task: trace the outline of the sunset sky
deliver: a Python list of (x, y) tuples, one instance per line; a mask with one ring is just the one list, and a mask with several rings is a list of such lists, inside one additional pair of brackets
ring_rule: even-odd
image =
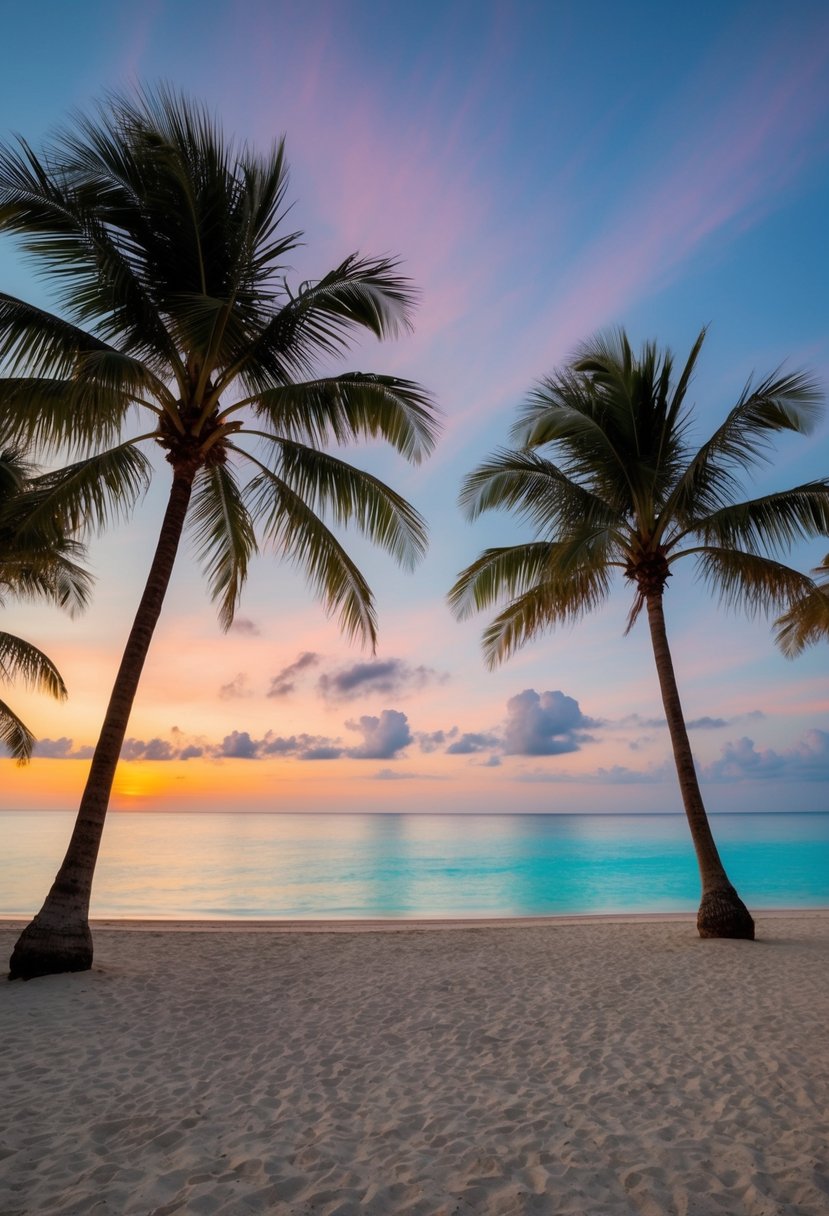
[[(656, 2), (456, 2), (149, 0), (145, 3), (48, 1), (6, 11), (0, 77), (0, 139), (20, 132), (33, 143), (109, 89), (167, 80), (215, 109), (227, 130), (264, 148), (284, 132), (291, 169), (292, 225), (306, 232), (291, 281), (319, 277), (350, 252), (398, 254), (422, 294), (413, 334), (391, 343), (364, 342), (342, 367), (405, 376), (426, 385), (444, 412), (444, 435), (432, 459), (416, 470), (377, 446), (352, 453), (413, 501), (431, 524), (430, 554), (411, 575), (355, 537), (352, 548), (376, 592), (381, 638), (376, 658), (346, 644), (295, 571), (263, 552), (254, 567), (235, 626), (223, 635), (195, 563), (185, 545), (139, 691), (112, 805), (122, 809), (530, 811), (674, 811), (680, 808), (645, 621), (623, 637), (631, 595), (621, 584), (604, 610), (572, 629), (540, 639), (493, 673), (485, 669), (479, 646), (486, 617), (458, 624), (446, 608), (446, 590), (482, 548), (525, 536), (508, 516), (465, 522), (456, 505), (461, 477), (502, 442), (527, 391), (593, 332), (623, 323), (635, 346), (653, 337), (684, 358), (703, 324), (710, 327), (692, 391), (700, 441), (712, 431), (751, 375), (804, 367), (829, 386), (829, 11), (824, 1), (701, 3), (672, 9)], [(675, 663), (709, 810), (825, 810), (829, 760), (829, 647), (814, 648), (792, 663), (775, 652), (768, 623), (727, 614), (695, 580), (691, 563), (668, 585), (666, 607)], [(63, 706), (16, 689), (1, 692), (42, 740), (28, 769), (0, 760), (0, 809), (74, 807), (160, 524), (169, 471), (162, 462), (152, 489), (135, 516), (90, 546), (96, 589), (92, 608), (75, 621), (50, 608), (8, 604), (2, 626), (36, 643), (56, 661), (71, 692)], [(808, 439), (786, 439), (749, 494), (829, 475), (828, 425)], [(41, 303), (49, 297), (9, 239), (0, 240), (1, 289)], [(827, 540), (793, 552), (791, 562), (807, 571), (829, 550)]]

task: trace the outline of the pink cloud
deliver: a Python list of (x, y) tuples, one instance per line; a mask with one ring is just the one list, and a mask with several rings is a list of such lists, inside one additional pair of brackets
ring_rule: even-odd
[(128, 21), (129, 28), (124, 32), (124, 50), (119, 67), (118, 77), (133, 84), (144, 82), (144, 63), (153, 50), (152, 41), (153, 28), (157, 23), (163, 12), (163, 0), (146, 0), (141, 6), (130, 6), (125, 12), (125, 25)]
[[(491, 192), (482, 187), (503, 132), (474, 133), (474, 121), (504, 53), (509, 23), (494, 13), (486, 52), (479, 59), (459, 97), (456, 78), (450, 63), (435, 65), (431, 51), (409, 61), (404, 82), (384, 77), (391, 67), (380, 62), (370, 75), (361, 68), (359, 53), (348, 54), (349, 31), (337, 18), (337, 10), (323, 10), (315, 22), (292, 23), (290, 16), (279, 45), (291, 47), (291, 56), (277, 55), (275, 27), (268, 6), (257, 6), (257, 36), (250, 82), (244, 86), (252, 100), (244, 128), (259, 145), (270, 141), (275, 131), (285, 131), (293, 181), (289, 196), (297, 200), (296, 222), (309, 232), (309, 252), (296, 255), (300, 273), (317, 274), (350, 252), (399, 255), (422, 292), (423, 302), (416, 319), (415, 349), (421, 349), (466, 314), (490, 283), (491, 267), (479, 252), (486, 244), (481, 233), (491, 208)], [(409, 363), (413, 347), (407, 338), (403, 356)], [(384, 348), (384, 360), (395, 359), (394, 348)]]
[[(829, 60), (829, 28), (824, 24), (808, 43), (781, 48), (771, 31), (766, 56), (742, 77), (733, 78), (733, 63), (712, 65), (730, 84), (711, 105), (706, 78), (699, 95), (679, 96), (666, 128), (656, 133), (666, 154), (644, 159), (634, 189), (610, 208), (596, 238), (560, 266), (560, 278), (549, 289), (555, 301), (519, 339), (486, 396), (464, 411), (454, 413), (448, 428), (459, 439), (466, 433), (473, 415), (479, 421), (513, 395), (525, 392), (533, 377), (549, 371), (578, 342), (606, 324), (617, 322), (635, 301), (669, 283), (686, 263), (716, 239), (746, 231), (778, 206), (784, 194), (797, 189), (804, 174), (826, 151), (829, 141), (823, 132), (829, 104), (826, 76)], [(567, 179), (569, 190), (579, 189), (569, 166), (551, 185), (550, 195)], [(545, 244), (538, 232), (540, 251)]]

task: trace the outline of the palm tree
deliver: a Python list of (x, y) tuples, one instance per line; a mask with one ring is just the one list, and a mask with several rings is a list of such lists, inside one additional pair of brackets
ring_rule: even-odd
[[(83, 551), (79, 543), (66, 536), (54, 518), (39, 526), (33, 525), (31, 516), (35, 508), (41, 514), (42, 491), (33, 467), (14, 449), (0, 450), (0, 606), (4, 606), (8, 598), (47, 599), (71, 612), (86, 605), (90, 586), (90, 576), (77, 562)], [(65, 684), (53, 662), (37, 647), (15, 635), (0, 630), (0, 683), (10, 683), (17, 679), (60, 700), (67, 696)], [(0, 740), (18, 764), (28, 763), (35, 740), (32, 732), (5, 702), (0, 699)]]
[(70, 845), (46, 902), (14, 947), (10, 974), (22, 977), (90, 967), (93, 953), (87, 913), (93, 873), (114, 775), (139, 679), (187, 518), (223, 626), (231, 624), (251, 557), (262, 542), (299, 567), (346, 633), (374, 646), (377, 627), (371, 590), (332, 527), (352, 524), (402, 562), (413, 563), (425, 549), (425, 523), (412, 506), (377, 478), (331, 453), (330, 448), (369, 438), (384, 440), (414, 463), (431, 449), (437, 432), (437, 413), (427, 394), (412, 381), (358, 372), (324, 375), (320, 363), (342, 355), (355, 331), (390, 336), (407, 326), (415, 293), (392, 259), (350, 256), (321, 279), (290, 289), (284, 276), (286, 256), (300, 243), (301, 233), (285, 229), (287, 172), (282, 141), (263, 156), (227, 140), (205, 109), (163, 87), (134, 97), (114, 96), (97, 113), (58, 135), (41, 158), (23, 141), (0, 152), (0, 227), (15, 235), (59, 289), (61, 316), (0, 294), (0, 355), (9, 372), (0, 385), (0, 420), (7, 433), (51, 450), (71, 448), (76, 459), (53, 478), (51, 502), (76, 521), (88, 516), (102, 526), (113, 512), (130, 509), (147, 484), (151, 466), (140, 445), (160, 451), (172, 469), (171, 488), (155, 554), (105, 716)]
[(792, 603), (774, 623), (775, 640), (786, 657), (793, 658), (800, 654), (806, 646), (814, 644), (820, 640), (829, 638), (829, 554), (812, 573), (817, 581)]
[(695, 557), (699, 574), (726, 603), (753, 611), (778, 608), (810, 583), (778, 558), (795, 538), (829, 533), (829, 481), (819, 481), (745, 501), (734, 500), (740, 491), (739, 474), (757, 464), (768, 452), (771, 435), (784, 431), (808, 432), (817, 415), (820, 396), (815, 383), (804, 374), (773, 375), (745, 391), (710, 439), (694, 451), (684, 398), (705, 334), (701, 332), (679, 377), (673, 381), (673, 357), (649, 342), (636, 357), (623, 330), (588, 341), (564, 368), (542, 381), (532, 393), (514, 429), (515, 450), (501, 450), (466, 478), (460, 501), (472, 519), (488, 509), (507, 507), (534, 527), (538, 539), (515, 546), (489, 549), (461, 573), (449, 596), (460, 618), (508, 598), (508, 603), (484, 633), (484, 652), (491, 667), (547, 628), (576, 620), (607, 599), (616, 570), (634, 587), (628, 631), (645, 608), (682, 797), (701, 872), (702, 898), (697, 921), (700, 936), (754, 938), (753, 920), (728, 879), (712, 835), (699, 788), (667, 640), (662, 596), (675, 564), (685, 556)]

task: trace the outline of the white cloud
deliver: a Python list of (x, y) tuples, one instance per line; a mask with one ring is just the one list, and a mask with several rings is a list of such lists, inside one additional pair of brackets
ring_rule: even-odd
[(714, 781), (736, 781), (754, 778), (824, 781), (829, 777), (829, 732), (813, 729), (806, 732), (802, 739), (791, 748), (778, 752), (770, 748), (757, 748), (753, 740), (747, 737), (728, 743), (723, 747), (721, 757), (704, 768), (702, 773), (706, 779)]
[(583, 742), (591, 741), (591, 736), (585, 733), (585, 728), (596, 726), (596, 722), (583, 714), (576, 700), (560, 691), (549, 691), (538, 694), (534, 689), (527, 689), (510, 699), (507, 706), (508, 715), (504, 733), (503, 749), (506, 754), (529, 755), (555, 755), (578, 751)]
[(230, 700), (248, 698), (254, 695), (249, 686), (249, 681), (248, 676), (244, 673), (240, 671), (232, 680), (227, 683), (222, 685), (219, 690), (219, 697), (223, 700)]
[(490, 750), (500, 745), (500, 741), (495, 734), (480, 732), (469, 732), (461, 735), (459, 739), (446, 748), (446, 754), (461, 755), (472, 754)]
[(245, 636), (260, 636), (261, 632), (260, 628), (255, 622), (248, 618), (242, 617), (236, 617), (230, 627), (230, 631), (238, 633)]
[(414, 741), (411, 733), (406, 715), (396, 710), (383, 710), (379, 717), (364, 715), (357, 720), (345, 722), (349, 729), (363, 733), (363, 743), (347, 750), (347, 756), (356, 759), (392, 759), (402, 750)]
[(76, 760), (87, 759), (91, 758), (94, 750), (91, 746), (86, 745), (75, 748), (73, 739), (64, 736), (57, 739), (44, 738), (36, 741), (33, 748), (33, 755), (43, 758)]
[(400, 694), (422, 688), (431, 683), (444, 682), (448, 677), (427, 666), (412, 667), (400, 659), (392, 658), (387, 660), (374, 660), (356, 663), (332, 673), (323, 673), (319, 678), (318, 687), (323, 696), (330, 700), (352, 700), (365, 694)]
[(294, 691), (296, 684), (295, 677), (318, 664), (320, 660), (320, 656), (314, 652), (306, 651), (301, 653), (294, 662), (284, 667), (276, 676), (272, 677), (270, 686), (267, 696), (271, 698), (280, 698), (288, 695)]

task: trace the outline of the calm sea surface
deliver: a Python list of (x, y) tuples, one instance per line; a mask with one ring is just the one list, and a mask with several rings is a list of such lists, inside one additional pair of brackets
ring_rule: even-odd
[[(260, 814), (239, 812), (202, 814), (164, 813), (112, 813), (108, 819), (93, 893), (92, 914), (99, 917), (220, 918), (322, 918), (526, 916), (585, 913), (691, 911), (697, 906), (699, 889), (695, 858), (683, 816), (343, 814)], [(829, 907), (829, 814), (724, 814), (712, 817), (712, 827), (731, 878), (751, 908)], [(39, 908), (68, 842), (73, 816), (60, 812), (4, 812), (0, 814), (0, 915), (29, 915)]]

